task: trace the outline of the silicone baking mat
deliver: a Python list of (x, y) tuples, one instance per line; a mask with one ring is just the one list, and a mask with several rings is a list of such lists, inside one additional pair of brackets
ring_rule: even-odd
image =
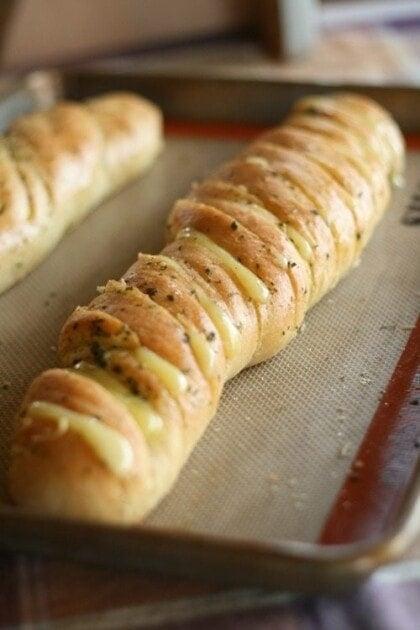
[[(419, 267), (418, 226), (403, 224), (402, 218), (420, 178), (420, 153), (409, 153), (405, 187), (394, 194), (392, 204), (362, 258), (361, 264), (307, 316), (305, 329), (280, 355), (264, 364), (244, 371), (226, 386), (220, 409), (183, 471), (173, 490), (147, 520), (149, 526), (264, 541), (316, 541), (319, 534), (396, 364), (415, 323), (420, 288), (418, 283)], [(164, 220), (174, 200), (188, 189), (191, 182), (207, 175), (217, 164), (233, 155), (244, 143), (240, 140), (184, 136), (179, 134), (169, 136), (165, 149), (149, 173), (105, 203), (65, 238), (56, 250), (31, 275), (0, 298), (0, 480), (4, 479), (9, 443), (19, 402), (30, 380), (43, 369), (54, 364), (56, 338), (63, 321), (75, 306), (87, 302), (108, 278), (118, 278), (140, 251), (157, 252), (161, 246)], [(360, 483), (366, 473), (359, 462)], [(407, 444), (414, 444), (414, 436), (407, 435)], [(398, 447), (394, 464), (398, 473)], [(407, 445), (400, 445), (402, 458)]]

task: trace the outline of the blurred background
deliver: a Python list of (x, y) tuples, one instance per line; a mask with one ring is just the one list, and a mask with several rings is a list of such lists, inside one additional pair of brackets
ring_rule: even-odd
[(312, 77), (371, 82), (420, 82), (420, 0), (87, 0), (0, 0), (0, 65), (3, 72), (64, 65), (129, 55), (139, 63), (181, 65), (188, 63), (235, 67), (240, 67), (242, 71), (269, 73), (278, 78), (307, 79)]

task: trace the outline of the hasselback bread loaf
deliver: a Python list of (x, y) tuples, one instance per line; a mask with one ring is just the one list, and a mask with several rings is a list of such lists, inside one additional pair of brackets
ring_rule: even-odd
[(148, 167), (162, 146), (161, 115), (158, 109), (149, 102), (133, 94), (113, 93), (83, 103), (61, 102), (49, 110), (22, 116), (13, 122), (6, 134), (0, 138), (0, 294), (22, 278), (53, 249), (68, 228), (79, 221), (102, 200)]
[(265, 133), (206, 180), (193, 186), (189, 194), (174, 204), (167, 225), (168, 243), (160, 255), (140, 255), (121, 280), (110, 280), (87, 307), (78, 307), (63, 326), (59, 342), (60, 368), (43, 372), (30, 386), (22, 406), (9, 473), (9, 492), (14, 502), (33, 511), (58, 515), (125, 522), (136, 521), (148, 513), (173, 485), (182, 466), (216, 410), (224, 382), (248, 365), (267, 359), (283, 348), (297, 334), (307, 310), (356, 263), (389, 199), (391, 184), (403, 170), (404, 144), (394, 120), (374, 102), (357, 95), (340, 93), (327, 96), (306, 98), (298, 102), (284, 125)]

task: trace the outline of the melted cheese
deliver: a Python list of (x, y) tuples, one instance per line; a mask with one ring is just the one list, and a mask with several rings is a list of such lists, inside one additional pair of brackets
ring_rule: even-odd
[(405, 179), (403, 174), (399, 172), (396, 172), (391, 174), (390, 178), (391, 184), (394, 188), (403, 188), (405, 184)]
[[(143, 346), (131, 353), (141, 366), (147, 369), (156, 375), (168, 389), (172, 395), (177, 396), (186, 391), (188, 384), (186, 377), (182, 372), (172, 364), (154, 352)], [(104, 291), (110, 291), (123, 292), (128, 291), (142, 295), (138, 288), (127, 284), (124, 278), (120, 281), (110, 280), (104, 288)]]
[(28, 416), (37, 419), (46, 419), (57, 423), (61, 434), (71, 431), (78, 434), (94, 451), (100, 460), (116, 475), (122, 477), (127, 475), (133, 469), (134, 457), (132, 448), (128, 440), (116, 430), (108, 426), (93, 416), (83, 414), (72, 411), (62, 406), (42, 401), (35, 401), (28, 407)]
[(215, 301), (210, 299), (203, 290), (199, 286), (194, 284), (193, 286), (196, 293), (197, 300), (204, 309), (213, 323), (219, 334), (222, 340), (223, 345), (227, 357), (232, 358), (238, 351), (240, 340), (240, 335), (239, 331), (234, 324), (231, 318), (219, 306)]
[(189, 339), (189, 343), (199, 366), (205, 376), (209, 378), (213, 375), (216, 356), (216, 352), (211, 341), (207, 340), (205, 335), (200, 332), (183, 317), (179, 315), (179, 320), (187, 332)]
[(128, 410), (139, 425), (146, 437), (150, 438), (160, 433), (163, 427), (163, 422), (161, 417), (156, 413), (151, 405), (137, 395), (131, 393), (129, 389), (121, 382), (110, 374), (105, 370), (92, 365), (84, 361), (80, 361), (73, 369), (78, 372), (100, 384), (120, 401)]
[(269, 297), (269, 291), (265, 284), (251, 271), (236, 259), (228, 252), (202, 233), (189, 228), (185, 228), (178, 233), (178, 238), (190, 239), (211, 252), (219, 259), (221, 265), (230, 271), (236, 278), (250, 298), (259, 303), (265, 303)]
[(188, 382), (186, 376), (178, 368), (152, 351), (142, 346), (133, 353), (139, 364), (154, 373), (164, 384), (172, 395), (177, 396), (186, 391), (188, 386)]
[(258, 156), (250, 155), (245, 158), (245, 162), (251, 164), (252, 164), (263, 167), (264, 168), (269, 168), (269, 162), (264, 158), (260, 156)]
[[(194, 291), (194, 295), (213, 323), (221, 338), (224, 347), (225, 353), (228, 358), (232, 357), (237, 353), (240, 341), (240, 334), (232, 320), (225, 310), (220, 307), (216, 301), (207, 296), (206, 292), (197, 284), (191, 281), (190, 286)], [(164, 259), (169, 267), (171, 267), (183, 276), (186, 272), (181, 265), (174, 260), (166, 256), (161, 255), (160, 258)]]
[(294, 228), (288, 224), (285, 224), (284, 227), (287, 235), (293, 243), (298, 251), (302, 258), (308, 262), (312, 260), (312, 251), (311, 247), (306, 239)]

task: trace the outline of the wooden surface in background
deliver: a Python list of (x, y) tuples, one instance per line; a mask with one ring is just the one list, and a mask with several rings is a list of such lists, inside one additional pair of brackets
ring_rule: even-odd
[(0, 19), (3, 4), (11, 5), (12, 11), (8, 14), (0, 58), (0, 66), (5, 70), (51, 66), (90, 58), (99, 55), (116, 53), (169, 43), (173, 43), (249, 30), (251, 23), (255, 21), (255, 0), (87, 0), (0, 0)]

